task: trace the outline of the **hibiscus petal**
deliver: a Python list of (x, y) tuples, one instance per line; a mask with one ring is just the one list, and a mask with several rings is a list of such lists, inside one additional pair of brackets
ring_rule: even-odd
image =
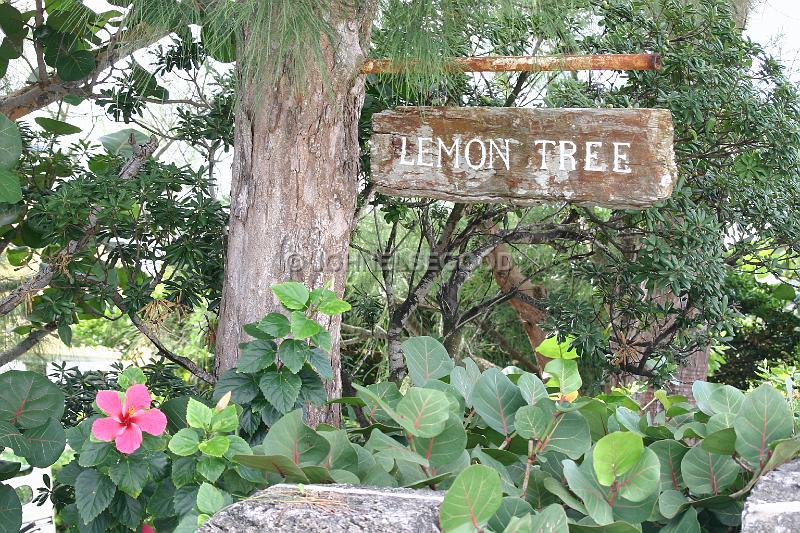
[(122, 411), (122, 404), (119, 395), (116, 391), (106, 390), (100, 390), (96, 397), (96, 402), (99, 408), (105, 413), (111, 417), (120, 418)]
[(163, 412), (157, 409), (151, 409), (149, 410), (138, 411), (132, 415), (130, 420), (138, 426), (143, 431), (155, 436), (158, 436), (163, 433), (167, 425), (167, 419)]
[(143, 524), (141, 533), (156, 533), (154, 529), (149, 525), (147, 524)]
[(143, 438), (141, 430), (136, 424), (130, 424), (116, 437), (115, 442), (117, 450), (124, 454), (130, 454), (137, 450), (141, 446)]
[(93, 421), (91, 432), (98, 439), (104, 441), (111, 441), (115, 439), (120, 432), (124, 430), (124, 425), (112, 418), (101, 418)]
[(127, 389), (125, 396), (126, 399), (125, 404), (125, 410), (128, 411), (132, 409), (136, 411), (149, 408), (151, 404), (151, 397), (145, 385), (137, 384)]

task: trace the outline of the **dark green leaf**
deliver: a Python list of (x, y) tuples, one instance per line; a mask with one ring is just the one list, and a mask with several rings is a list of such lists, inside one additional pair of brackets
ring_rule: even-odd
[(4, 484), (0, 484), (0, 533), (19, 533), (22, 525), (22, 507), (19, 499), (14, 489), (9, 486)]
[(79, 127), (73, 125), (66, 122), (45, 117), (37, 117), (34, 121), (46, 131), (58, 135), (68, 135), (78, 133), (82, 131)]
[(8, 422), (22, 428), (29, 428), (40, 427), (47, 423), (51, 418), (60, 418), (64, 408), (64, 395), (55, 385), (42, 375), (32, 372), (11, 370), (0, 375), (0, 421)]
[(76, 482), (75, 491), (77, 508), (83, 523), (87, 525), (108, 508), (112, 501), (116, 492), (115, 485), (111, 480), (96, 470), (91, 469), (87, 469), (80, 474)]
[(301, 341), (292, 339), (287, 339), (282, 342), (278, 348), (278, 357), (292, 373), (297, 374), (311, 355), (311, 348), (305, 343)]
[(56, 67), (59, 77), (65, 81), (77, 81), (87, 76), (94, 71), (96, 64), (94, 54), (86, 50), (78, 50), (67, 54), (59, 55), (56, 61)]
[(286, 368), (281, 368), (280, 370), (267, 372), (262, 375), (259, 381), (259, 387), (267, 401), (281, 413), (285, 413), (291, 410), (295, 405), (297, 401), (302, 383), (301, 378)]

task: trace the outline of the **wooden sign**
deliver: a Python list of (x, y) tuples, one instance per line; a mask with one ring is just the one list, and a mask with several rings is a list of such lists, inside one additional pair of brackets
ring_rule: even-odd
[(673, 151), (673, 129), (670, 111), (661, 109), (553, 109), (466, 107), (400, 107), (373, 115), (373, 134), (371, 140), (371, 177), (379, 191), (390, 195), (427, 197), (459, 202), (486, 202), (529, 205), (546, 201), (564, 201), (617, 208), (642, 208), (669, 197), (677, 177)]

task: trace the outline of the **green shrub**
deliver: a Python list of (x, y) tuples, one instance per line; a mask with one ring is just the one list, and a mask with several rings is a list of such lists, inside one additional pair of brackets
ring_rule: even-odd
[[(621, 392), (591, 398), (578, 395), (583, 385), (573, 351), (551, 349), (546, 381), (516, 368), (480, 370), (470, 358), (456, 366), (442, 345), (431, 337), (411, 338), (402, 344), (411, 382), (400, 387), (390, 382), (355, 387), (358, 396), (332, 400), (362, 411), (367, 424), (341, 429), (323, 425), (313, 429), (304, 424), (303, 408), (309, 403), (323, 403), (322, 380), (329, 378), (330, 335), (311, 318), (315, 313), (336, 314), (348, 306), (327, 289), (312, 291), (290, 282), (274, 289), (290, 316), (274, 313), (245, 328), (254, 340), (242, 346), (241, 366), (226, 373), (214, 390), (215, 405), (196, 394), (165, 399), (154, 409), (143, 370), (133, 367), (118, 373), (116, 385), (106, 381), (93, 400), (93, 412), (65, 432), (60, 422), (64, 411), (64, 394), (44, 377), (27, 371), (0, 374), (0, 442), (33, 465), (45, 467), (59, 460), (67, 439), (75, 454), (44, 492), (57, 505), (60, 525), (69, 532), (122, 530), (191, 533), (222, 507), (274, 483), (344, 483), (446, 490), (439, 521), (443, 532), (602, 531), (724, 531), (739, 525), (743, 498), (761, 476), (800, 453), (794, 414), (782, 393), (767, 383), (745, 394), (730, 385), (696, 382), (692, 388), (698, 407), (690, 406), (684, 397), (655, 393), (662, 409), (655, 417)], [(15, 533), (22, 521), (18, 492), (0, 484), (0, 533)], [(20, 463), (0, 463), (0, 481), (20, 472)], [(87, 412), (75, 407), (74, 417)]]
[[(607, 531), (634, 532), (643, 527), (675, 531), (726, 530), (739, 524), (743, 498), (759, 477), (800, 452), (793, 414), (783, 396), (769, 384), (745, 394), (728, 385), (698, 382), (693, 387), (698, 406), (690, 406), (683, 397), (657, 394), (664, 410), (653, 417), (629, 398), (621, 395), (587, 398), (576, 396), (581, 384), (575, 360), (556, 359), (547, 364), (548, 382), (523, 371), (507, 375), (494, 367), (482, 372), (469, 358), (456, 367), (442, 345), (428, 336), (407, 340), (403, 346), (412, 384), (403, 394), (393, 382), (357, 387), (358, 398), (342, 398), (340, 402), (360, 406), (372, 425), (350, 432), (327, 427), (312, 429), (303, 424), (300, 410), (288, 414), (275, 423), (262, 444), (253, 447), (254, 455), (233, 457), (236, 462), (267, 471), (270, 482), (347, 482), (374, 485), (449, 489), (441, 509), (442, 531)], [(357, 435), (362, 443), (350, 442)]]

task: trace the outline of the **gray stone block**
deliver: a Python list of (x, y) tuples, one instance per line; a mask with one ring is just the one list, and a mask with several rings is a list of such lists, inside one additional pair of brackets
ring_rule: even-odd
[(800, 532), (800, 461), (796, 460), (779, 467), (759, 480), (745, 502), (742, 518), (742, 533), (795, 533)]
[(428, 490), (399, 489), (348, 485), (344, 484), (324, 485), (305, 485), (302, 491), (292, 484), (279, 484), (257, 493), (251, 497), (221, 510), (200, 528), (201, 533), (235, 532), (240, 533), (260, 532), (305, 533), (319, 532), (332, 533), (439, 533), (438, 514), (445, 493)]

